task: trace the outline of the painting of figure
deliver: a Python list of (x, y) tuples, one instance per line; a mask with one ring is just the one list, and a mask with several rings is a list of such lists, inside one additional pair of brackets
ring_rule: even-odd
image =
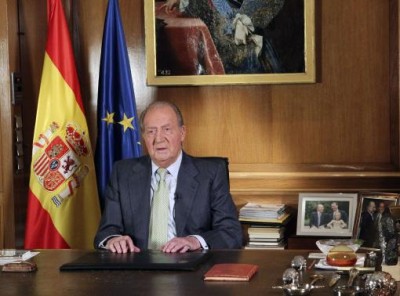
[[(313, 2), (308, 0), (168, 0), (164, 1), (155, 1), (153, 6), (154, 38), (154, 45), (148, 42), (146, 46), (150, 45), (148, 59), (155, 58), (147, 64), (152, 66), (155, 61), (155, 75), (159, 77), (227, 75), (302, 74), (308, 71), (306, 61), (314, 58), (309, 56), (311, 44), (307, 47), (305, 30), (306, 26), (306, 3)], [(151, 56), (153, 45), (156, 56)]]

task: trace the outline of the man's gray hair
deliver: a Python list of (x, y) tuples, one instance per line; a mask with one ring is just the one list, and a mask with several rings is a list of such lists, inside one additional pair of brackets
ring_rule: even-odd
[(175, 113), (177, 117), (178, 124), (181, 128), (184, 124), (184, 122), (182, 114), (178, 106), (171, 102), (165, 101), (154, 101), (146, 107), (144, 111), (141, 113), (140, 118), (140, 125), (142, 132), (144, 129), (144, 119), (149, 110), (159, 107), (163, 107), (167, 106), (171, 108)]

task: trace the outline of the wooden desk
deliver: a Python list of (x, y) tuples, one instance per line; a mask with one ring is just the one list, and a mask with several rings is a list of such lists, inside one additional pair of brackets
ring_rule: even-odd
[[(164, 271), (99, 271), (59, 272), (59, 266), (83, 255), (85, 251), (71, 250), (40, 250), (40, 254), (33, 259), (38, 264), (38, 271), (34, 273), (0, 273), (0, 295), (21, 295), (25, 296), (34, 295), (44, 296), (49, 295), (63, 296), (98, 295), (110, 295), (114, 296), (125, 295), (180, 295), (184, 296), (209, 295), (244, 295), (248, 296), (257, 295), (284, 295), (280, 290), (272, 290), (271, 286), (280, 284), (283, 271), (288, 267), (293, 256), (298, 255), (307, 256), (308, 252), (287, 250), (281, 251), (248, 250), (224, 251), (212, 251), (212, 257), (195, 271), (182, 271), (178, 272)], [(260, 267), (259, 271), (250, 282), (204, 282), (202, 276), (213, 264), (224, 262), (256, 263)], [(329, 288), (314, 290), (311, 295), (333, 295)], [(315, 271), (306, 272), (306, 277)]]

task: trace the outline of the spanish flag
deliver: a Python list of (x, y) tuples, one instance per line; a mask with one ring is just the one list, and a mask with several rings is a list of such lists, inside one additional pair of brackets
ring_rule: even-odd
[(93, 239), (97, 229), (100, 217), (100, 211), (93, 157), (74, 59), (73, 51), (62, 5), (60, 0), (48, 0), (48, 33), (40, 89), (34, 133), (28, 202), (25, 241), (25, 249), (50, 248), (80, 248), (84, 249), (93, 248)]

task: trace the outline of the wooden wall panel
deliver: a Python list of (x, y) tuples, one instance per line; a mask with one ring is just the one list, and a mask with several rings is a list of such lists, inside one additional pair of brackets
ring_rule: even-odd
[(399, 56), (400, 52), (399, 47), (399, 0), (390, 0), (389, 7), (390, 14), (389, 21), (390, 26), (389, 33), (389, 53), (390, 91), (391, 124), (390, 128), (391, 134), (391, 140), (390, 144), (391, 148), (391, 158), (393, 163), (397, 164), (397, 167), (400, 167), (399, 143), (400, 141), (400, 121), (399, 110), (400, 104), (399, 100), (400, 96), (399, 87)]
[(188, 129), (188, 136), (184, 148), (193, 155), (217, 155), (228, 156), (232, 164), (248, 163), (252, 164), (273, 162), (271, 147), (272, 133), (272, 120), (271, 99), (269, 95), (269, 90), (259, 86), (225, 86), (219, 87), (162, 88), (158, 90), (157, 99), (166, 99), (176, 102), (181, 108), (185, 118)]
[[(7, 73), (9, 68), (8, 61), (8, 47), (7, 22), (3, 22), (5, 23), (0, 23), (0, 85), (0, 94), (1, 98), (8, 98), (6, 91), (8, 90), (7, 85)], [(1, 160), (4, 160), (4, 150), (3, 146), (5, 146), (6, 139), (3, 139), (3, 134), (1, 134), (0, 141), (0, 248), (4, 248), (4, 242), (5, 230), (3, 221), (2, 217), (3, 205), (5, 202), (7, 192), (5, 192), (6, 188), (5, 179), (4, 173), (6, 169), (6, 164)], [(0, 1), (0, 18), (7, 19), (7, 15), (6, 10), (7, 6), (5, 1)], [(0, 130), (2, 130), (3, 124), (3, 119), (5, 111), (1, 103), (0, 106)]]
[[(21, 67), (17, 70), (21, 72), (23, 80), (23, 94), (24, 100), (22, 106), (23, 117), (24, 151), (24, 155), (25, 167), (29, 168), (31, 158), (33, 137), (33, 130), (35, 122), (36, 112), (36, 108), (39, 92), (46, 40), (47, 28), (47, 11), (46, 0), (36, 0), (34, 1), (19, 1), (19, 10), (18, 12), (20, 20), (20, 51)], [(28, 168), (25, 174), (29, 174)]]
[[(3, 218), (3, 209), (0, 203), (0, 248), (4, 248), (4, 239), (6, 230), (5, 230)], [(2, 195), (1, 193), (0, 198), (3, 199), (3, 194)]]
[[(323, 2), (321, 11), (321, 57), (321, 77), (316, 89), (308, 93), (308, 97), (312, 100), (308, 108), (313, 110), (311, 117), (303, 119), (312, 125), (306, 135), (312, 144), (307, 153), (303, 153), (306, 157), (306, 162), (317, 163), (325, 162), (332, 163), (386, 163), (390, 161), (388, 150), (390, 137), (389, 130), (390, 118), (389, 113), (390, 109), (388, 89), (389, 66), (388, 45), (389, 47), (388, 1), (363, 3), (359, 1), (340, 1), (338, 2)], [(362, 10), (363, 17), (354, 13), (355, 5)], [(306, 103), (308, 98), (302, 97)]]
[(391, 164), (390, 145), (391, 141), (390, 126), (389, 65), (389, 2), (367, 2), (360, 1), (317, 1), (319, 16), (317, 25), (317, 43), (320, 43), (318, 82), (310, 85), (264, 85), (251, 87), (237, 86), (187, 88), (158, 88), (157, 98), (168, 98), (178, 103), (189, 118), (188, 125), (192, 132), (188, 138), (185, 147), (195, 154), (220, 154), (229, 156), (234, 168), (241, 168), (235, 164), (254, 164), (254, 168), (259, 168), (262, 163), (268, 170), (272, 165), (293, 164), (327, 164), (340, 165), (344, 168), (352, 164), (383, 165)]
[(13, 190), (13, 142), (12, 135), (13, 131), (12, 126), (13, 119), (10, 94), (10, 71), (14, 70), (15, 61), (16, 55), (14, 51), (16, 50), (16, 32), (15, 19), (16, 7), (14, 1), (0, 0), (0, 18), (3, 22), (0, 22), (0, 97), (1, 101), (0, 108), (0, 248), (14, 247), (15, 241), (14, 201)]

